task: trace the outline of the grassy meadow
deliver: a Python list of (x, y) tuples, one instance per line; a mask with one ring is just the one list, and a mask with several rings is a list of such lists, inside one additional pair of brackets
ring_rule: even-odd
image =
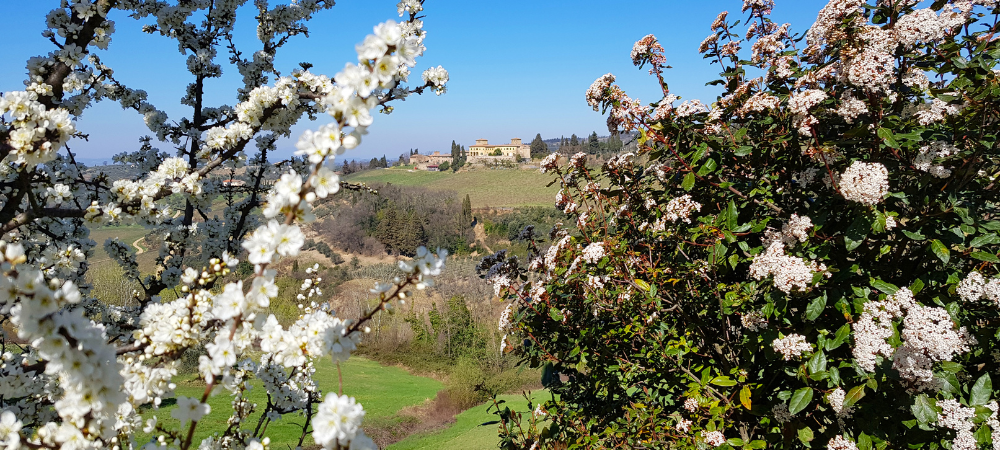
[[(489, 450), (497, 448), (498, 438), (498, 424), (482, 425), (485, 423), (495, 421), (497, 416), (487, 411), (488, 404), (482, 404), (456, 415), (454, 424), (445, 429), (428, 433), (412, 435), (401, 441), (387, 447), (387, 450)], [(506, 406), (516, 411), (525, 412), (529, 411), (528, 404), (521, 394), (500, 395), (498, 399), (507, 402), (501, 406)], [(546, 391), (537, 391), (530, 393), (534, 402), (544, 401), (548, 395)]]
[[(353, 357), (341, 364), (344, 394), (354, 397), (363, 405), (366, 412), (364, 427), (391, 427), (396, 422), (404, 420), (396, 415), (400, 410), (430, 401), (443, 386), (441, 382), (430, 378), (415, 376), (398, 367), (386, 367), (363, 357)], [(228, 426), (227, 421), (232, 410), (231, 404), (232, 398), (228, 391), (224, 390), (209, 398), (211, 412), (200, 421), (195, 433), (193, 442), (197, 442), (216, 433), (222, 433)], [(301, 415), (291, 414), (268, 426), (267, 434), (271, 439), (271, 447), (277, 449), (294, 448), (297, 444), (304, 420)], [(339, 391), (338, 371), (329, 358), (325, 358), (315, 362), (317, 368), (314, 378), (323, 393), (335, 393)], [(253, 387), (247, 395), (250, 400), (259, 406), (242, 428), (253, 430), (267, 402), (266, 393), (259, 383), (252, 381)], [(166, 425), (170, 429), (176, 429), (177, 421), (171, 417), (170, 412), (174, 407), (174, 401), (165, 399), (164, 404), (159, 410), (148, 409), (143, 412), (144, 420), (156, 415), (159, 423)], [(200, 398), (206, 388), (199, 379), (188, 377), (186, 381), (179, 382), (174, 392), (179, 396)], [(313, 440), (307, 436), (304, 447), (312, 446)], [(149, 435), (142, 435), (147, 440)]]
[(356, 183), (389, 183), (402, 186), (417, 186), (435, 190), (448, 190), (456, 192), (460, 197), (469, 194), (473, 208), (531, 206), (551, 206), (559, 189), (557, 185), (547, 186), (553, 179), (552, 175), (541, 173), (537, 170), (519, 170), (515, 169), (497, 170), (483, 169), (465, 170), (457, 172), (433, 172), (390, 168), (364, 171), (344, 177), (346, 181)]

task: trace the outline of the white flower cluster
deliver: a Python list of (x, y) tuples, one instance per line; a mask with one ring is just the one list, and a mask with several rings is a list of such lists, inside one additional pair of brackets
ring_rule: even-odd
[(846, 393), (842, 388), (838, 387), (826, 397), (827, 399), (838, 418), (850, 418), (853, 412), (853, 407), (849, 407), (845, 408), (844, 403), (846, 397)]
[(316, 443), (327, 449), (339, 449), (348, 448), (352, 450), (378, 450), (378, 446), (361, 430), (361, 425), (365, 412), (361, 405), (352, 397), (330, 393), (318, 407), (317, 413), (312, 422), (314, 428), (313, 437)]
[(705, 443), (714, 447), (718, 447), (724, 445), (727, 441), (724, 435), (721, 431), (702, 431), (701, 434), (703, 439)]
[(501, 314), (498, 323), (498, 331), (504, 332), (510, 329), (512, 325), (511, 320), (514, 310), (515, 306), (513, 302), (511, 302), (505, 308)]
[(420, 0), (401, 0), (397, 5), (398, 14), (402, 16), (407, 13), (412, 14), (417, 14), (423, 10), (423, 6)]
[(880, 163), (868, 163), (860, 161), (854, 161), (839, 177), (839, 189), (845, 199), (871, 206), (880, 203), (888, 192), (888, 171), (885, 166)]
[(446, 92), (446, 84), (449, 80), (449, 72), (440, 66), (434, 68), (430, 68), (424, 71), (422, 78), (428, 85), (433, 86), (436, 94), (440, 95)]
[[(898, 370), (902, 379), (915, 391), (934, 389), (939, 383), (935, 379), (932, 366), (935, 362), (950, 361), (954, 356), (966, 352), (975, 341), (963, 327), (956, 329), (955, 324), (945, 309), (936, 307), (926, 307), (915, 302), (911, 290), (902, 288), (882, 301), (870, 301), (865, 304), (864, 310), (858, 321), (852, 326), (855, 338), (855, 345), (852, 352), (859, 367), (869, 372), (874, 371), (877, 357), (892, 357), (894, 369)], [(893, 334), (893, 320), (903, 317), (903, 328), (900, 334), (904, 345), (894, 349), (887, 341)]]
[(781, 103), (779, 98), (765, 92), (757, 92), (748, 99), (744, 103), (738, 112), (739, 116), (744, 117), (752, 113), (762, 113), (779, 108)]
[(853, 124), (855, 119), (869, 112), (867, 105), (864, 101), (857, 98), (849, 91), (844, 93), (840, 99), (840, 104), (835, 112), (845, 120), (849, 124)]
[(793, 290), (802, 291), (807, 291), (811, 288), (815, 273), (828, 271), (824, 263), (808, 262), (799, 257), (787, 255), (785, 251), (786, 242), (792, 245), (797, 241), (805, 241), (808, 237), (806, 230), (812, 226), (811, 220), (806, 216), (800, 217), (794, 214), (789, 223), (784, 225), (781, 233), (770, 231), (766, 233), (764, 241), (765, 251), (754, 257), (749, 268), (749, 275), (758, 280), (773, 276), (774, 285), (783, 292), (789, 293)]
[(56, 153), (65, 145), (76, 130), (68, 110), (64, 108), (47, 109), (38, 99), (37, 93), (25, 91), (6, 92), (0, 98), (0, 116), (9, 115), (12, 120), (10, 124), (9, 136), (6, 142), (12, 147), (12, 161), (17, 164), (21, 164), (30, 169), (37, 165), (50, 161), (56, 157)]
[(669, 221), (674, 222), (681, 220), (686, 223), (691, 223), (690, 216), (693, 211), (700, 211), (702, 206), (701, 204), (693, 200), (690, 195), (686, 194), (685, 195), (671, 199), (665, 207), (664, 218)]
[(855, 361), (863, 369), (869, 372), (874, 371), (877, 356), (881, 356), (887, 358), (892, 356), (894, 348), (886, 342), (893, 335), (892, 321), (900, 317), (915, 304), (912, 293), (908, 288), (903, 288), (881, 301), (870, 301), (865, 304), (861, 317), (852, 326), (853, 333), (855, 338), (855, 345), (852, 350)]
[(310, 400), (318, 391), (318, 387), (312, 377), (315, 371), (315, 367), (311, 362), (299, 367), (289, 373), (283, 365), (275, 364), (272, 360), (270, 354), (265, 354), (262, 358), (260, 364), (253, 367), (255, 374), (260, 381), (270, 397), (270, 404), (274, 408), (271, 412), (276, 421), (280, 414), (303, 410), (307, 407)]
[(930, 102), (917, 105), (907, 105), (903, 112), (906, 117), (912, 116), (916, 118), (919, 124), (925, 126), (942, 122), (949, 116), (956, 115), (962, 110), (962, 106), (949, 104), (939, 99), (935, 98)]
[(347, 323), (322, 311), (314, 311), (304, 315), (285, 331), (273, 315), (269, 315), (262, 329), (260, 346), (263, 351), (272, 354), (272, 360), (276, 364), (282, 364), (286, 367), (300, 366), (308, 360), (330, 355), (335, 362), (346, 360), (356, 348), (360, 340), (360, 334), (356, 332), (347, 335)]
[(948, 178), (951, 174), (951, 170), (946, 168), (942, 165), (934, 164), (935, 160), (945, 158), (954, 154), (958, 153), (958, 149), (949, 143), (942, 141), (937, 141), (920, 148), (917, 155), (913, 160), (913, 164), (916, 169), (922, 171), (927, 172), (936, 177), (941, 178)]
[(829, 441), (828, 446), (828, 450), (858, 450), (857, 446), (854, 442), (847, 439), (842, 435), (838, 435)]
[(768, 320), (758, 311), (752, 311), (741, 316), (741, 322), (743, 327), (753, 332), (763, 330), (768, 328)]
[(709, 111), (708, 107), (698, 99), (685, 101), (675, 109), (675, 114), (681, 118), (701, 113), (708, 113)]
[(613, 84), (616, 79), (614, 75), (610, 73), (608, 73), (595, 80), (588, 89), (585, 97), (588, 104), (592, 107), (594, 111), (598, 111), (601, 106), (605, 104), (609, 96), (608, 91), (612, 89)]
[(970, 272), (958, 285), (956, 292), (963, 301), (968, 302), (973, 302), (985, 298), (1000, 305), (1000, 279), (996, 278), (992, 278), (987, 282), (979, 272)]
[(583, 260), (594, 265), (601, 260), (606, 254), (604, 242), (593, 242), (583, 249), (582, 254)]
[(785, 337), (776, 339), (772, 343), (772, 348), (777, 352), (781, 354), (785, 360), (791, 360), (800, 357), (803, 353), (812, 351), (812, 345), (806, 341), (804, 336), (796, 334), (792, 334)]
[(937, 307), (926, 307), (915, 303), (907, 312), (903, 321), (904, 328), (901, 333), (903, 345), (897, 348), (893, 356), (893, 368), (899, 371), (901, 378), (915, 391), (933, 390), (938, 388), (940, 384), (935, 378), (932, 366), (935, 362), (950, 361), (954, 356), (969, 351), (969, 346), (976, 343), (975, 339), (962, 327), (956, 330), (953, 320), (945, 309)]
[[(62, 423), (49, 422), (37, 430), (38, 437), (44, 444), (56, 446), (76, 445), (80, 448), (99, 448), (101, 440), (108, 440), (116, 434), (117, 413), (121, 407), (130, 408), (120, 387), (126, 383), (119, 371), (115, 349), (109, 345), (105, 327), (87, 318), (82, 308), (67, 308), (81, 301), (82, 296), (74, 283), (45, 279), (42, 273), (27, 264), (22, 244), (0, 241), (0, 309), (9, 313), (20, 338), (31, 342), (39, 360), (45, 360), (44, 373), (58, 380), (61, 393), (56, 395), (55, 408)], [(13, 437), (5, 436), (5, 440), (12, 441)], [(86, 436), (81, 430), (90, 430)]]
[(808, 230), (814, 227), (809, 216), (800, 216), (797, 214), (792, 214), (788, 223), (784, 224), (780, 233), (770, 230), (765, 230), (765, 245), (769, 246), (775, 242), (780, 242), (789, 247), (801, 242), (806, 242), (809, 237)]
[(788, 104), (789, 110), (794, 114), (801, 116), (807, 116), (810, 110), (829, 97), (825, 91), (820, 89), (811, 89), (804, 91), (795, 93), (790, 96)]
[(975, 436), (972, 431), (975, 425), (972, 419), (976, 417), (976, 412), (975, 408), (962, 406), (959, 402), (954, 399), (946, 399), (937, 401), (937, 405), (942, 409), (938, 414), (937, 426), (950, 429), (956, 432), (956, 436), (952, 443), (952, 449), (957, 450), (974, 450), (978, 448)]

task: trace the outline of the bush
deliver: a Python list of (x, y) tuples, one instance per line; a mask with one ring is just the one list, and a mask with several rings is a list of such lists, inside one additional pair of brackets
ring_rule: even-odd
[(543, 371), (543, 382), (556, 397), (544, 404), (549, 423), (501, 411), (503, 448), (796, 448), (815, 446), (837, 449), (932, 448), (969, 449), (1000, 445), (997, 393), (991, 381), (998, 345), (1000, 229), (996, 176), (1000, 172), (997, 127), (1000, 97), (998, 21), (1000, 11), (972, 7), (995, 2), (970, 2), (957, 12), (955, 4), (903, 2), (834, 1), (824, 8), (802, 47), (786, 27), (770, 22), (770, 2), (745, 2), (749, 32), (721, 14), (700, 51), (721, 66), (723, 94), (710, 109), (693, 100), (677, 105), (663, 80), (664, 49), (651, 34), (636, 43), (632, 53), (636, 66), (650, 65), (665, 98), (649, 108), (628, 97), (609, 74), (597, 80), (586, 95), (592, 107), (609, 111), (611, 128), (639, 134), (639, 151), (611, 157), (599, 171), (588, 168), (581, 152), (560, 168), (552, 156), (541, 163), (544, 170), (553, 172), (564, 189), (557, 200), (574, 225), (554, 232), (551, 248), (542, 253), (537, 236), (529, 239), (533, 274), (502, 253), (484, 260), (483, 270), (513, 302), (503, 348)]

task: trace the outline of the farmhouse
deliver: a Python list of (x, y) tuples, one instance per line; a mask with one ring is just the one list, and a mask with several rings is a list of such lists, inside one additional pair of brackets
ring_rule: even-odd
[(416, 154), (410, 156), (410, 163), (414, 164), (415, 168), (418, 170), (429, 170), (432, 165), (436, 170), (439, 165), (445, 162), (453, 163), (453, 157), (449, 154), (441, 154), (438, 150), (429, 155), (424, 155)]

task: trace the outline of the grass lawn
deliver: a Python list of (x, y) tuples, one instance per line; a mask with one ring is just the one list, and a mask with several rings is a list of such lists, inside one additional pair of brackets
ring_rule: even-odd
[[(443, 386), (441, 382), (429, 378), (414, 376), (399, 367), (384, 367), (373, 361), (360, 357), (353, 357), (341, 365), (344, 383), (344, 394), (355, 397), (364, 407), (366, 413), (363, 426), (391, 422), (396, 412), (405, 407), (416, 405), (433, 398)], [(197, 443), (217, 432), (221, 434), (227, 427), (232, 398), (226, 390), (208, 398), (212, 411), (199, 422), (193, 442)], [(304, 420), (302, 416), (293, 414), (283, 417), (281, 421), (269, 424), (266, 435), (271, 438), (271, 447), (275, 449), (294, 448), (297, 443)], [(337, 370), (329, 358), (315, 362), (317, 370), (314, 377), (323, 393), (337, 393), (339, 385)], [(258, 405), (258, 409), (243, 426), (252, 432), (263, 409), (266, 405), (266, 392), (256, 383), (247, 396)], [(156, 414), (160, 423), (165, 425), (167, 429), (177, 429), (177, 421), (170, 416), (174, 401), (165, 399), (164, 404), (171, 404), (157, 411), (149, 410), (143, 412), (144, 420)], [(175, 391), (177, 395), (200, 398), (205, 388), (196, 382), (179, 382)], [(303, 444), (306, 448), (314, 443), (308, 436)], [(146, 434), (140, 439), (149, 439)]]
[[(467, 410), (456, 416), (456, 421), (451, 427), (436, 432), (414, 435), (387, 447), (387, 450), (489, 450), (496, 449), (499, 441), (497, 424), (487, 425), (481, 424), (496, 420), (497, 416), (487, 412), (487, 403)], [(499, 396), (499, 399), (507, 401), (503, 406), (507, 406), (516, 411), (527, 412), (528, 408), (527, 402), (522, 395), (517, 394)], [(548, 395), (547, 391), (535, 391), (531, 395), (535, 402), (546, 400)]]
[(448, 171), (444, 172), (410, 171), (392, 168), (366, 171), (345, 177), (346, 181), (357, 183), (389, 183), (402, 186), (418, 186), (430, 189), (455, 191), (461, 198), (468, 194), (474, 208), (493, 207), (538, 206), (551, 206), (558, 191), (558, 185), (546, 187), (554, 178), (549, 174), (543, 174), (535, 170), (519, 170), (515, 169), (497, 170), (479, 169), (455, 173)]

